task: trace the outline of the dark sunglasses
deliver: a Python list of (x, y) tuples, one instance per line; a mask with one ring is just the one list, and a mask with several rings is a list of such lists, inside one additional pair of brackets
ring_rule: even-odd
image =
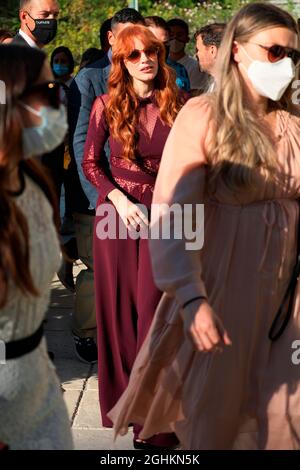
[(159, 48), (156, 46), (150, 46), (146, 49), (142, 50), (139, 50), (135, 49), (125, 58), (129, 61), (133, 63), (134, 63), (138, 62), (141, 58), (142, 52), (150, 59), (152, 60), (157, 57), (157, 56), (159, 52)]
[(34, 85), (26, 89), (19, 98), (21, 99), (35, 93), (39, 93), (43, 95), (48, 101), (50, 106), (57, 109), (59, 108), (62, 101), (61, 96), (62, 84), (57, 81), (49, 81)]
[(260, 44), (254, 43), (250, 43), (258, 46), (262, 48), (268, 52), (268, 58), (269, 62), (273, 63), (278, 61), (284, 58), (284, 57), (288, 57), (292, 59), (292, 60), (295, 65), (298, 65), (300, 61), (300, 51), (296, 49), (291, 48), (278, 45), (266, 46)]

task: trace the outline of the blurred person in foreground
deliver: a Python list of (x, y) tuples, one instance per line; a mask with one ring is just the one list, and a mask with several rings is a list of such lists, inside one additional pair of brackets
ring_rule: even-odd
[(61, 262), (61, 257), (57, 229), (59, 221), (54, 194), (42, 168), (35, 157), (58, 146), (63, 140), (67, 130), (66, 112), (60, 101), (59, 85), (54, 82), (45, 54), (40, 49), (8, 45), (0, 47), (0, 78), (6, 85), (6, 104), (0, 106), (0, 329), (0, 340), (6, 343), (6, 364), (0, 364), (0, 441), (13, 449), (29, 450), (72, 449), (72, 440), (69, 419), (55, 370), (48, 356), (43, 330), (43, 323), (50, 299), (50, 283)]
[[(299, 340), (300, 328), (299, 265), (300, 129), (300, 107), (293, 103), (293, 82), (300, 57), (297, 26), (290, 14), (269, 3), (251, 3), (240, 9), (227, 26), (218, 57), (217, 87), (214, 92), (189, 100), (179, 113), (166, 143), (153, 196), (153, 205), (158, 208), (150, 224), (154, 230), (171, 219), (167, 208), (179, 207), (171, 222), (171, 237), (157, 236), (149, 240), (155, 283), (164, 293), (150, 331), (136, 360), (127, 390), (109, 416), (114, 421), (116, 432), (124, 435), (128, 425), (138, 418), (143, 427), (140, 438), (144, 439), (156, 433), (174, 431), (185, 450), (300, 450), (300, 375), (292, 345)], [(183, 215), (195, 229), (193, 235), (173, 230)]]

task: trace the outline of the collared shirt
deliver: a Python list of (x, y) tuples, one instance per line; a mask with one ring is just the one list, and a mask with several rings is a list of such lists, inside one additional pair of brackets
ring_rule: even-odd
[(170, 57), (168, 57), (166, 63), (175, 70), (176, 74), (176, 83), (178, 87), (179, 88), (189, 93), (191, 89), (190, 84), (188, 73), (185, 67), (177, 61), (173, 61)]
[(30, 47), (34, 47), (36, 48), (38, 47), (34, 41), (23, 31), (20, 28), (19, 30), (19, 34), (27, 43)]
[(212, 79), (212, 80), (207, 91), (207, 93), (211, 93), (215, 91), (216, 87), (216, 83), (214, 79)]
[(111, 47), (107, 53), (107, 56), (111, 64), (112, 62), (112, 49)]

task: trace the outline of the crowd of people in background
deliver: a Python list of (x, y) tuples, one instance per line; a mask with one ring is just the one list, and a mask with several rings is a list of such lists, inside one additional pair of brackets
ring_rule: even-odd
[[(78, 65), (70, 49), (62, 44), (47, 58), (42, 49), (53, 41), (59, 27), (59, 4), (57, 0), (20, 0), (20, 28), (16, 35), (0, 29), (0, 80), (6, 84), (6, 105), (0, 105), (0, 337), (7, 345), (7, 367), (0, 367), (0, 445), (15, 449), (71, 449), (73, 444), (66, 409), (43, 333), (43, 320), (49, 300), (49, 284), (55, 272), (65, 287), (75, 294), (71, 328), (76, 357), (89, 365), (98, 362), (99, 400), (103, 427), (114, 427), (122, 435), (132, 425), (135, 449), (174, 449), (180, 445), (185, 449), (299, 449), (300, 427), (300, 379), (288, 362), (289, 343), (299, 331), (299, 301), (294, 301), (277, 343), (268, 337), (293, 272), (297, 246), (298, 200), (300, 193), (300, 119), (298, 109), (291, 103), (290, 86), (300, 61), (297, 25), (290, 15), (277, 7), (258, 3), (244, 6), (228, 23), (201, 24), (194, 34), (194, 56), (186, 52), (191, 39), (189, 24), (181, 18), (144, 17), (133, 8), (123, 8), (100, 25), (100, 48), (86, 48)], [(157, 240), (122, 237), (120, 233), (146, 230), (165, 218), (152, 218), (152, 204), (205, 204), (205, 244), (203, 250), (189, 252), (184, 246), (185, 239)], [(105, 220), (104, 207), (117, 212), (116, 238), (99, 238), (96, 228)], [(74, 282), (73, 265), (78, 259), (85, 265)]]

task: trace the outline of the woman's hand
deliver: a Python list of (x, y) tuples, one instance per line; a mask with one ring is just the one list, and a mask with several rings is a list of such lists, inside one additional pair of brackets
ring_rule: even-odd
[(132, 229), (141, 231), (149, 226), (149, 221), (147, 215), (143, 212), (139, 206), (133, 203), (119, 190), (115, 189), (108, 194), (108, 197), (114, 205), (119, 215), (128, 229), (128, 230)]
[(227, 346), (232, 344), (231, 340), (220, 319), (215, 313), (207, 301), (199, 300), (187, 305), (183, 310), (182, 316), (184, 321), (185, 331), (192, 340), (197, 350), (205, 352), (218, 351), (222, 351), (224, 346)]

